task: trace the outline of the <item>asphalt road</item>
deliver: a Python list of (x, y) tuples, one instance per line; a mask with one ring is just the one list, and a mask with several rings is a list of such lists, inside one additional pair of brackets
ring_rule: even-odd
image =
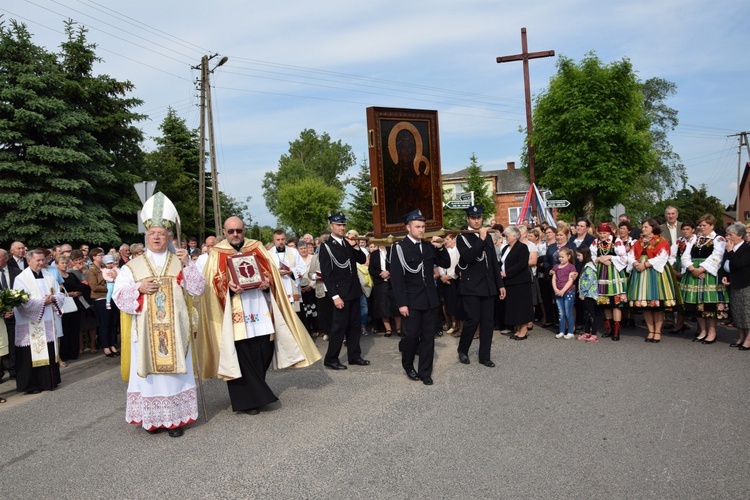
[(691, 334), (664, 338), (660, 344), (643, 343), (644, 330), (625, 330), (619, 344), (605, 339), (595, 344), (559, 339), (536, 326), (529, 340), (518, 342), (496, 335), (493, 350), (494, 369), (477, 364), (475, 340), (469, 366), (458, 364), (454, 337), (438, 338), (433, 387), (409, 380), (401, 369), (396, 337), (364, 336), (363, 352), (373, 365), (334, 372), (321, 366), (268, 373), (268, 381), (281, 400), (255, 416), (232, 413), (225, 384), (217, 379), (205, 383), (208, 417), (190, 426), (179, 440), (162, 433), (155, 436), (124, 422), (126, 385), (120, 378), (116, 359), (86, 356), (62, 370), (63, 383), (57, 390), (32, 396), (13, 393), (14, 382), (0, 383), (0, 393), (10, 401), (0, 406), (0, 495), (4, 498), (660, 498), (749, 498), (750, 436), (747, 426), (750, 353), (728, 348), (736, 333), (723, 329), (716, 345), (690, 343)]

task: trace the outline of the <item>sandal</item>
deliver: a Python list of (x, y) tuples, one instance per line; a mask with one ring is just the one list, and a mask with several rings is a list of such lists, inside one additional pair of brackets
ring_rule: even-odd
[(384, 333), (384, 337), (391, 337), (392, 335), (392, 331), (390, 330), (386, 330), (385, 335)]

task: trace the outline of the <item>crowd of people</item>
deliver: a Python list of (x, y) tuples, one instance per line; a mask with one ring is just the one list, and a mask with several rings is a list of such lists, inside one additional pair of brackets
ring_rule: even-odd
[[(29, 301), (4, 314), (7, 343), (0, 337), (0, 381), (7, 371), (21, 393), (54, 389), (60, 382), (60, 367), (86, 353), (123, 358), (123, 377), (129, 381), (126, 420), (153, 432), (165, 428), (175, 438), (199, 414), (190, 352), (194, 349), (204, 378), (218, 376), (226, 380), (233, 410), (254, 414), (278, 399), (264, 380), (267, 369), (308, 366), (322, 357), (328, 370), (347, 370), (339, 357), (345, 345), (348, 365), (369, 366), (360, 349), (360, 337), (375, 334), (397, 339), (406, 377), (431, 386), (436, 335), (456, 336), (458, 361), (468, 365), (470, 345), (478, 338), (478, 363), (491, 368), (494, 329), (517, 341), (528, 339), (536, 323), (552, 331), (556, 339), (598, 342), (601, 337), (619, 341), (622, 329), (636, 327), (636, 313), (642, 313), (646, 343), (660, 343), (663, 333), (686, 333), (692, 319), (699, 325), (692, 341), (708, 345), (716, 343), (718, 322), (734, 325), (739, 335), (730, 346), (750, 351), (750, 233), (743, 223), (732, 224), (719, 236), (714, 217), (708, 214), (695, 221), (679, 221), (677, 208), (667, 207), (664, 222), (650, 218), (635, 228), (626, 216), (594, 225), (583, 216), (571, 223), (502, 225), (485, 222), (482, 206), (473, 206), (466, 212), (466, 230), (425, 239), (425, 219), (418, 209), (405, 216), (406, 237), (387, 247), (347, 229), (343, 213), (329, 217), (329, 230), (315, 239), (310, 233), (295, 239), (278, 229), (267, 246), (245, 237), (245, 223), (235, 216), (226, 220), (221, 238), (210, 236), (202, 243), (192, 236), (177, 246), (170, 217), (145, 211), (146, 242), (109, 248), (64, 245), (28, 251), (23, 242), (13, 242), (10, 252), (0, 249), (0, 286), (28, 292)], [(315, 344), (326, 345), (326, 355), (320, 355)]]

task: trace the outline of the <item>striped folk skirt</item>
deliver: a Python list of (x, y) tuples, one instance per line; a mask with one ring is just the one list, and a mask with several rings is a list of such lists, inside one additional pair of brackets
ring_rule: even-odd
[[(721, 282), (721, 271), (718, 276), (714, 276), (707, 272), (704, 273), (705, 277), (701, 279), (694, 277), (689, 271), (683, 275), (680, 286), (685, 312), (700, 313), (702, 317), (711, 318), (724, 319), (728, 317), (729, 307), (729, 294), (727, 289)], [(693, 259), (693, 267), (699, 268), (705, 259)]]
[(620, 271), (612, 264), (608, 265), (597, 263), (598, 283), (597, 290), (599, 295), (598, 304), (607, 307), (622, 307), (626, 306), (628, 301), (627, 292), (628, 278), (624, 269)]
[[(658, 272), (652, 266), (640, 272), (634, 269), (629, 278), (627, 294), (630, 307), (643, 308), (662, 309), (668, 307), (673, 307), (682, 302), (681, 298), (675, 287), (675, 278), (669, 267), (666, 265), (663, 272)], [(645, 261), (645, 255), (641, 261)]]

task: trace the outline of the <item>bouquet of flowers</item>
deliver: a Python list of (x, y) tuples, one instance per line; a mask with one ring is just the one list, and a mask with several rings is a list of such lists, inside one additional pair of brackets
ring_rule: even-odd
[(0, 312), (4, 313), (10, 311), (15, 307), (17, 307), (29, 301), (29, 296), (26, 291), (20, 290), (5, 289), (0, 292)]

